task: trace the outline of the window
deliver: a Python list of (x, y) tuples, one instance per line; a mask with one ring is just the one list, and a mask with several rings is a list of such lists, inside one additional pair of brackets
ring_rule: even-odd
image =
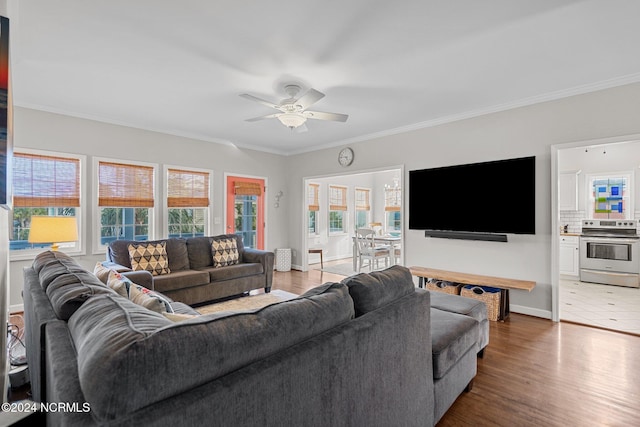
[[(32, 215), (57, 216), (72, 216), (77, 217), (79, 228), (81, 200), (81, 184), (80, 179), (81, 157), (73, 157), (69, 155), (57, 155), (34, 151), (24, 152), (15, 151), (13, 159), (13, 174), (14, 208), (12, 212), (12, 232), (10, 238), (10, 249), (12, 253), (12, 258), (19, 254), (29, 257), (45, 248), (49, 248), (52, 244), (30, 244), (28, 240)], [(59, 244), (60, 249), (71, 252), (80, 250), (81, 246), (80, 242), (50, 242)]]
[(385, 225), (387, 232), (398, 231), (402, 231), (401, 216), (401, 188), (399, 184), (399, 179), (395, 178), (393, 186), (389, 185), (385, 185), (385, 216), (386, 220)]
[(153, 239), (152, 224), (154, 201), (154, 176), (155, 168), (149, 165), (120, 163), (107, 161), (98, 161), (98, 203), (100, 219), (99, 240), (101, 247), (106, 245), (115, 240), (135, 240), (140, 241)]
[(356, 188), (355, 191), (355, 199), (356, 221), (355, 228), (363, 228), (367, 227), (369, 223), (370, 211), (370, 189)]
[(167, 227), (168, 237), (188, 237), (203, 236), (207, 234), (209, 200), (210, 175), (208, 171), (199, 171), (168, 168), (166, 173), (167, 179)]
[(589, 210), (593, 219), (631, 219), (633, 214), (630, 197), (631, 192), (632, 173), (621, 173), (613, 175), (589, 175), (588, 179), (590, 191), (589, 198)]
[(308, 234), (313, 235), (318, 234), (318, 223), (319, 201), (319, 184), (309, 184), (307, 188), (308, 210)]
[(345, 218), (344, 214), (347, 210), (347, 203), (346, 198), (347, 188), (340, 186), (329, 186), (329, 233), (345, 233), (346, 229)]

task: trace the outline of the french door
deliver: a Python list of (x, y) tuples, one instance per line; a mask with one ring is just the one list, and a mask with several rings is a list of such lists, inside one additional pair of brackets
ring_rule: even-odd
[(235, 176), (227, 176), (226, 181), (227, 194), (226, 211), (226, 230), (227, 234), (237, 234), (242, 236), (244, 246), (257, 249), (264, 249), (264, 201), (265, 183), (264, 179)]

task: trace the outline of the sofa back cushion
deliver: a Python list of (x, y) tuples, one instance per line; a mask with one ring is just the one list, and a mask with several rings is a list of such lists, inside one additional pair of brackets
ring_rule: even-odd
[(189, 258), (187, 253), (186, 240), (181, 238), (172, 238), (168, 239), (142, 242), (141, 241), (121, 240), (114, 241), (109, 244), (108, 255), (108, 260), (125, 267), (132, 268), (131, 258), (128, 245), (132, 244), (137, 245), (142, 243), (155, 245), (156, 244), (166, 243), (166, 252), (169, 271), (179, 271), (189, 269)]
[(356, 317), (391, 303), (397, 299), (415, 292), (415, 287), (410, 270), (405, 267), (396, 265), (382, 271), (378, 271), (370, 273), (363, 273), (346, 278), (341, 282), (348, 286), (349, 292), (354, 302)]
[(86, 271), (80, 272), (71, 272), (63, 274), (55, 278), (46, 289), (46, 293), (55, 312), (57, 317), (62, 320), (67, 320), (92, 296), (104, 294), (113, 294), (114, 292), (103, 284), (97, 277)]
[(353, 304), (345, 285), (329, 284), (313, 294), (254, 310), (203, 315), (176, 323), (170, 322), (161, 315), (142, 308), (121, 297), (108, 295), (93, 298), (82, 306), (69, 321), (69, 328), (77, 352), (79, 381), (85, 397), (91, 406), (92, 413), (100, 422), (106, 422), (201, 385), (304, 341), (322, 332), (347, 322), (354, 317)]
[(44, 290), (57, 317), (63, 320), (68, 320), (75, 311), (91, 296), (101, 294), (114, 292), (108, 288), (94, 275), (88, 272), (69, 256), (61, 252), (55, 251), (45, 251), (36, 256), (32, 265), (35, 272), (37, 272), (40, 285)]
[(47, 251), (37, 255), (33, 262), (32, 266), (38, 274), (41, 287), (46, 291), (49, 285), (54, 279), (63, 274), (76, 272), (81, 273), (87, 271), (76, 263), (74, 259), (64, 253), (57, 251)]
[(214, 265), (212, 247), (214, 241), (234, 240), (236, 245), (238, 256), (237, 263), (242, 263), (244, 247), (243, 246), (242, 237), (234, 234), (228, 234), (209, 237), (195, 237), (187, 239), (187, 247), (190, 267), (193, 269), (200, 269), (213, 266)]

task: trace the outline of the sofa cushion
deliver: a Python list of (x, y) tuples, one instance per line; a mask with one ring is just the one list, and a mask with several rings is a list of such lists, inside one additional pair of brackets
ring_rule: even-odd
[(135, 303), (148, 309), (160, 313), (168, 312), (172, 313), (173, 309), (168, 299), (161, 294), (150, 290), (140, 285), (134, 283), (126, 277), (112, 270), (109, 275), (107, 285), (113, 290), (123, 297), (128, 299)]
[(205, 285), (210, 282), (209, 274), (205, 271), (186, 270), (182, 271), (173, 272), (169, 275), (154, 276), (154, 290), (164, 293), (183, 289), (196, 286)]
[(485, 303), (482, 301), (471, 298), (437, 292), (431, 292), (431, 307), (442, 310), (470, 316), (480, 322), (487, 319), (487, 311)]
[(56, 251), (46, 251), (36, 256), (33, 263), (33, 268), (38, 274), (41, 287), (46, 291), (49, 285), (54, 279), (63, 274), (70, 273), (83, 273), (87, 271), (76, 263), (74, 259), (63, 253)]
[(85, 303), (89, 298), (95, 295), (106, 294), (113, 294), (114, 292), (103, 284), (92, 274), (86, 271), (79, 272), (70, 272), (59, 275), (53, 279), (47, 288), (46, 292), (52, 307), (58, 318), (65, 321), (69, 319), (81, 305)]
[(228, 238), (230, 239), (212, 239), (212, 250), (213, 264), (214, 268), (218, 268), (238, 264), (239, 260), (239, 254), (236, 239)]
[(406, 267), (396, 265), (382, 271), (378, 271), (367, 274), (363, 273), (346, 278), (341, 282), (348, 286), (350, 294), (354, 301), (356, 317), (386, 305), (404, 296), (415, 292), (415, 287), (411, 273)]
[(231, 265), (224, 268), (220, 268), (210, 267), (200, 270), (208, 273), (210, 277), (211, 282), (235, 279), (263, 274), (264, 272), (263, 264), (253, 263), (243, 263), (241, 264)]
[(439, 379), (445, 376), (448, 371), (472, 348), (476, 348), (476, 343), (479, 332), (479, 323), (471, 317), (467, 316), (431, 308), (431, 332), (433, 364), (433, 371), (434, 379)]
[(187, 239), (186, 243), (188, 254), (190, 269), (198, 269), (211, 266), (213, 265), (211, 241), (211, 238), (207, 237), (195, 237)]
[(320, 293), (272, 305), (251, 312), (202, 315), (195, 318), (174, 323), (160, 315), (141, 308), (118, 296), (101, 296), (91, 299), (76, 312), (69, 322), (69, 330), (77, 351), (79, 380), (84, 395), (99, 423), (108, 424), (108, 421), (197, 387), (292, 346), (349, 321), (354, 316), (353, 304), (346, 287), (340, 284), (330, 284)]
[(166, 250), (166, 242), (160, 242), (156, 243), (130, 243), (128, 246), (132, 269), (135, 271), (145, 270), (151, 272), (154, 276), (159, 275), (168, 274), (171, 272), (169, 268)]

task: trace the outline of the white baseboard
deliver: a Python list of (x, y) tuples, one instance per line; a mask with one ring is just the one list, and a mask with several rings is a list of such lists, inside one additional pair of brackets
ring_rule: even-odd
[(24, 305), (22, 304), (18, 304), (14, 305), (10, 305), (9, 308), (9, 313), (25, 312), (24, 311)]
[(516, 313), (528, 315), (548, 319), (552, 319), (552, 315), (551, 311), (547, 310), (538, 309), (525, 306), (510, 304), (510, 311)]

